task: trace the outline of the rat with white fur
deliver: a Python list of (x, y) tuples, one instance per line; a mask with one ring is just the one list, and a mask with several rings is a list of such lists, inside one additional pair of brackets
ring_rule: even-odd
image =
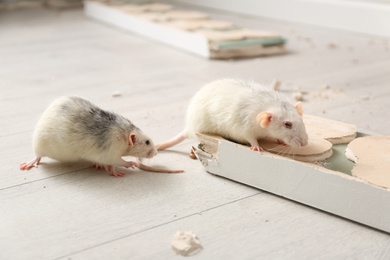
[(182, 172), (155, 168), (138, 163), (123, 160), (122, 157), (127, 156), (134, 156), (138, 158), (151, 158), (157, 154), (157, 150), (152, 140), (138, 128), (128, 119), (115, 113), (109, 112), (101, 109), (89, 101), (79, 97), (71, 96), (73, 97), (62, 97), (54, 101), (46, 110), (41, 117), (35, 129), (33, 137), (33, 146), (36, 157), (31, 161), (27, 163), (22, 163), (19, 168), (23, 170), (38, 166), (42, 157), (49, 157), (56, 160), (65, 162), (88, 161), (92, 163), (91, 167), (95, 167), (98, 169), (106, 169), (112, 175), (116, 177), (125, 175), (125, 173), (117, 171), (115, 167), (120, 167), (131, 168), (138, 167), (146, 170), (162, 172)]
[(160, 144), (156, 146), (158, 150), (163, 150), (181, 142), (187, 138), (196, 138), (196, 133), (203, 133), (216, 134), (228, 139), (243, 143), (250, 144), (251, 150), (258, 151), (263, 151), (258, 142), (259, 139), (272, 139), (282, 144), (288, 145), (295, 148), (307, 145), (308, 138), (302, 118), (302, 104), (298, 102), (295, 106), (289, 103), (280, 93), (253, 82), (231, 79), (222, 79), (210, 83), (206, 85), (198, 91), (190, 102), (187, 112), (185, 129), (175, 137), (166, 142)]

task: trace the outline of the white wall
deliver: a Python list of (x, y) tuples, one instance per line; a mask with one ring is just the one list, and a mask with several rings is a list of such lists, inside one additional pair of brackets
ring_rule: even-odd
[(175, 1), (189, 4), (202, 6), (244, 14), (309, 24), (323, 26), (338, 29), (381, 36), (390, 37), (390, 1), (338, 0), (175, 0)]

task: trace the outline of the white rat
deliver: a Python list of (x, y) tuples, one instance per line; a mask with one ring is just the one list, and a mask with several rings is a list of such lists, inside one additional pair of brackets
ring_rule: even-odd
[(193, 98), (188, 108), (186, 118), (186, 125), (184, 130), (180, 134), (166, 142), (157, 145), (157, 150), (163, 150), (181, 142), (187, 138), (196, 138), (196, 133), (204, 133), (217, 134), (223, 137), (242, 143), (246, 143), (251, 145), (251, 150), (258, 151), (263, 151), (258, 142), (259, 139), (273, 139), (282, 144), (288, 145), (294, 148), (307, 145), (308, 138), (302, 118), (302, 104), (298, 102), (295, 107), (288, 102), (280, 93), (253, 82), (231, 79), (223, 79), (209, 83), (199, 90)]
[(29, 169), (33, 167), (37, 167), (42, 157), (46, 156), (56, 160), (65, 162), (88, 161), (93, 163), (92, 166), (98, 169), (107, 169), (110, 174), (116, 177), (126, 175), (115, 170), (115, 166), (130, 168), (138, 167), (145, 170), (168, 172), (182, 172), (154, 168), (130, 161), (125, 161), (120, 157), (127, 156), (132, 156), (144, 158), (150, 158), (156, 155), (157, 151), (152, 139), (146, 135), (129, 120), (117, 114), (103, 110), (90, 102), (79, 97), (61, 97), (53, 102), (42, 115), (35, 129), (33, 137), (33, 145), (36, 156), (31, 162), (20, 164), (20, 170)]

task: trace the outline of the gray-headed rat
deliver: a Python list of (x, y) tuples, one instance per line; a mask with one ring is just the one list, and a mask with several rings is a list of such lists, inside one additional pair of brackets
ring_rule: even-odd
[(42, 157), (49, 157), (56, 160), (65, 162), (86, 161), (93, 162), (92, 167), (99, 169), (106, 169), (112, 175), (116, 177), (125, 175), (125, 173), (119, 172), (115, 169), (116, 166), (130, 168), (138, 167), (152, 171), (169, 172), (182, 172), (155, 168), (122, 159), (123, 156), (134, 156), (140, 158), (151, 158), (157, 154), (157, 151), (153, 141), (130, 121), (122, 116), (101, 109), (87, 100), (79, 97), (62, 97), (54, 101), (46, 110), (41, 117), (35, 129), (33, 137), (33, 145), (36, 156), (31, 162), (20, 164), (20, 170), (29, 169), (39, 164)]
[(294, 148), (304, 146), (308, 143), (308, 138), (302, 118), (302, 104), (298, 102), (296, 106), (291, 105), (280, 93), (253, 82), (231, 79), (223, 79), (209, 83), (199, 90), (192, 99), (187, 111), (185, 128), (180, 134), (166, 142), (157, 145), (157, 150), (162, 150), (177, 144), (187, 138), (196, 138), (196, 132), (203, 133), (217, 134), (223, 137), (242, 143), (246, 143), (251, 145), (251, 149), (257, 151), (263, 151), (258, 142), (259, 139), (274, 139), (280, 143), (288, 145)]

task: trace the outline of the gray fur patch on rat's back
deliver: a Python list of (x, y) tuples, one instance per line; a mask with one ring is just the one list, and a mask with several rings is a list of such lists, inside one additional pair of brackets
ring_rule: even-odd
[[(76, 135), (80, 137), (91, 137), (95, 139), (96, 143), (100, 149), (107, 149), (112, 142), (112, 134), (116, 134), (123, 135), (122, 138), (126, 138), (133, 130), (138, 128), (127, 119), (115, 113), (106, 111), (98, 107), (87, 100), (73, 96), (69, 98), (73, 104), (65, 103), (61, 105), (60, 113), (67, 118), (69, 118), (70, 124), (69, 129), (69, 134), (74, 136)], [(121, 135), (116, 137), (121, 138)]]

